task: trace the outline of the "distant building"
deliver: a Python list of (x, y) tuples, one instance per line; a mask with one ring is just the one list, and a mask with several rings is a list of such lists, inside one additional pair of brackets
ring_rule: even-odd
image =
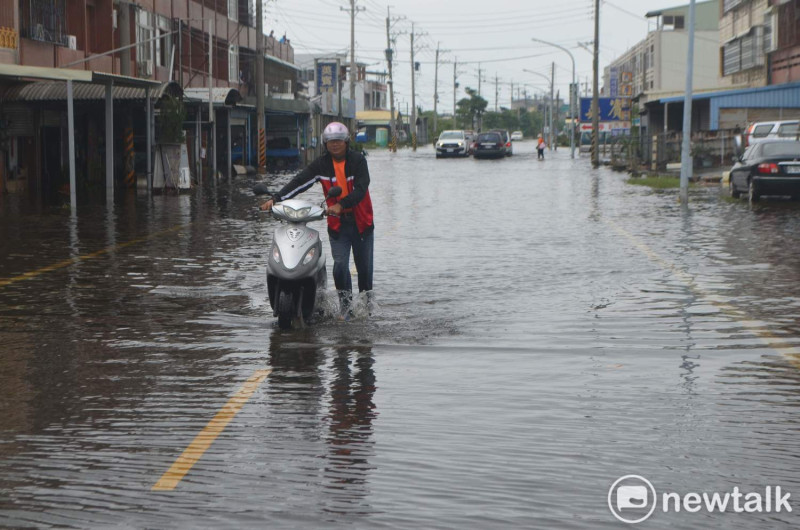
[[(643, 103), (662, 95), (683, 92), (685, 85), (688, 38), (687, 26), (689, 5), (648, 12), (645, 16), (655, 20), (655, 28), (645, 38), (608, 65), (604, 71), (603, 97), (621, 96), (633, 97)], [(714, 89), (720, 87), (719, 64), (719, 0), (696, 3), (695, 25), (694, 86), (696, 90)], [(612, 93), (617, 87), (629, 86), (627, 94)]]

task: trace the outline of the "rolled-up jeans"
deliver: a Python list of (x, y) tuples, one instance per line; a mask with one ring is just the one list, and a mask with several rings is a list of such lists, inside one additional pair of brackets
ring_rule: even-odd
[(333, 269), (333, 275), (335, 286), (338, 291), (352, 291), (352, 283), (349, 262), (351, 247), (358, 276), (358, 285), (359, 291), (367, 291), (372, 290), (373, 272), (373, 261), (374, 231), (370, 229), (365, 235), (359, 233), (354, 217), (344, 215), (341, 219), (341, 227), (337, 237), (331, 234), (330, 241), (331, 251), (334, 262)]

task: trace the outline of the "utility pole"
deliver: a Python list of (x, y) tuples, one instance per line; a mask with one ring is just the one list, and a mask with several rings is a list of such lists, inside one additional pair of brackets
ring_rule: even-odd
[(257, 109), (258, 152), (258, 174), (266, 174), (266, 148), (265, 125), (265, 99), (264, 58), (263, 11), (263, 0), (257, 0), (257, 21), (256, 44), (257, 51), (256, 56), (256, 87)]
[(478, 95), (480, 98), (481, 94), (481, 78), (482, 80), (481, 67), (479, 62), (478, 69)]
[(550, 97), (549, 120), (550, 124), (549, 131), (549, 135), (550, 139), (549, 144), (549, 149), (553, 150), (554, 131), (553, 110), (555, 104), (554, 99), (554, 84), (555, 66), (553, 61), (551, 68), (550, 85)]
[(457, 105), (456, 100), (457, 102), (457, 91), (458, 87), (457, 76), (457, 57), (454, 61), (453, 80), (453, 130), (457, 129), (457, 120), (456, 113)]
[(495, 81), (495, 112), (498, 112), (498, 108), (499, 90), (499, 79), (496, 72)]
[(593, 91), (592, 98), (592, 126), (591, 149), (592, 165), (595, 169), (600, 166), (599, 155), (599, 129), (600, 125), (599, 116), (600, 111), (599, 106), (599, 32), (600, 0), (595, 0), (594, 36), (593, 49), (593, 76), (592, 87)]
[(213, 60), (214, 50), (213, 45), (214, 23), (214, 19), (209, 19), (209, 55), (208, 60), (209, 64), (208, 73), (209, 118), (210, 126), (210, 137), (209, 142), (211, 149), (206, 152), (213, 151), (211, 170), (212, 168), (212, 178), (215, 183), (217, 164), (216, 139), (216, 122), (214, 118), (213, 103)]
[(415, 55), (414, 38), (414, 25), (412, 22), (412, 28), (410, 36), (410, 40), (411, 70), (411, 121), (410, 125), (411, 129), (412, 151), (416, 151), (417, 146), (416, 121), (415, 87), (415, 73), (416, 67), (414, 53)]
[[(367, 9), (364, 7), (355, 5), (355, 0), (350, 0), (350, 8), (348, 9), (340, 7), (340, 11), (350, 11), (351, 27), (350, 57), (349, 90), (350, 99), (354, 101), (354, 105), (357, 109), (357, 99), (355, 91), (355, 88), (357, 73), (355, 58), (355, 17), (358, 12)], [(355, 136), (355, 131), (353, 127), (350, 133), (352, 140)]]
[(688, 204), (688, 184), (692, 171), (692, 158), (690, 152), (690, 144), (692, 112), (693, 70), (695, 19), (695, 0), (690, 0), (688, 28), (689, 29), (687, 59), (687, 69), (685, 85), (684, 110), (683, 117), (683, 133), (681, 155), (680, 196), (680, 202), (684, 205)]
[(391, 137), (390, 144), (390, 151), (396, 152), (397, 146), (397, 142), (395, 116), (395, 110), (393, 88), (392, 59), (393, 55), (392, 42), (390, 34), (391, 17), (390, 13), (390, 9), (387, 5), (386, 31), (387, 37), (387, 46), (385, 53), (388, 64), (388, 68), (389, 78), (388, 82), (389, 86), (390, 110), (390, 133)]
[(441, 43), (437, 42), (437, 48), (435, 54), (435, 65), (434, 88), (434, 115), (433, 134), (435, 139), (438, 132), (438, 113), (437, 109), (438, 97), (438, 68), (439, 62), (440, 44)]

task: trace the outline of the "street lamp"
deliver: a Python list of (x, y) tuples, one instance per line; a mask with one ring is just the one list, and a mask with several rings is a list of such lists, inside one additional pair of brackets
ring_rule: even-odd
[[(539, 72), (534, 71), (527, 69), (523, 69), (525, 72), (541, 76), (547, 81), (550, 86), (550, 93), (549, 116), (549, 143), (551, 150), (553, 147), (553, 136), (554, 132), (553, 121), (553, 115), (552, 111), (553, 103), (552, 99), (553, 95), (553, 82), (552, 78), (546, 75)], [(548, 121), (547, 117), (549, 113), (545, 112), (545, 122)]]
[(575, 115), (574, 94), (574, 89), (576, 81), (576, 73), (574, 57), (570, 51), (562, 46), (557, 44), (536, 38), (530, 39), (535, 42), (539, 42), (545, 44), (555, 47), (567, 53), (572, 61), (572, 84), (570, 88), (570, 112), (571, 116), (570, 131), (570, 138), (571, 158), (574, 158), (575, 145), (574, 144), (574, 119)]

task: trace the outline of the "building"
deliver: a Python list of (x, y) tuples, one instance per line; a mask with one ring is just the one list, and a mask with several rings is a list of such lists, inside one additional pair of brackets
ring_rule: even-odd
[(765, 12), (765, 51), (769, 53), (769, 84), (800, 82), (800, 28), (797, 23), (800, 18), (800, 1), (795, 0), (781, 2), (772, 1), (770, 6)]
[[(683, 92), (685, 85), (688, 38), (687, 26), (689, 5), (675, 7), (648, 12), (645, 16), (655, 21), (655, 28), (644, 39), (628, 50), (604, 69), (603, 97), (634, 97), (642, 103), (664, 94), (673, 94)], [(716, 89), (720, 87), (719, 64), (719, 0), (712, 0), (695, 4), (695, 59), (693, 71), (695, 90)], [(617, 94), (616, 87), (630, 86), (630, 94)]]
[(754, 88), (766, 86), (769, 82), (768, 54), (775, 49), (774, 31), (776, 10), (770, 6), (770, 0), (723, 0), (720, 6), (719, 15), (721, 70), (724, 86), (735, 88)]
[[(164, 97), (181, 97), (187, 111), (184, 127), (190, 162), (195, 177), (214, 168), (226, 175), (234, 164), (257, 165), (257, 120), (255, 114), (256, 22), (252, 0), (0, 0), (0, 69), (0, 115), (0, 122), (6, 125), (0, 134), (0, 175), (4, 191), (26, 187), (45, 197), (51, 195), (66, 184), (64, 172), (70, 154), (67, 145), (67, 99), (63, 71), (78, 71), (74, 93), (77, 184), (82, 190), (103, 173), (112, 173), (119, 186), (136, 185), (137, 176), (151, 178), (154, 168), (154, 143), (158, 143)], [(267, 120), (280, 135), (280, 144), (297, 159), (308, 136), (310, 109), (302, 86), (297, 84), (298, 73), (290, 41), (265, 35), (265, 81), (267, 97)], [(102, 120), (107, 97), (112, 97), (113, 121)], [(113, 123), (106, 137), (111, 139), (111, 158), (105, 157), (104, 131)]]

